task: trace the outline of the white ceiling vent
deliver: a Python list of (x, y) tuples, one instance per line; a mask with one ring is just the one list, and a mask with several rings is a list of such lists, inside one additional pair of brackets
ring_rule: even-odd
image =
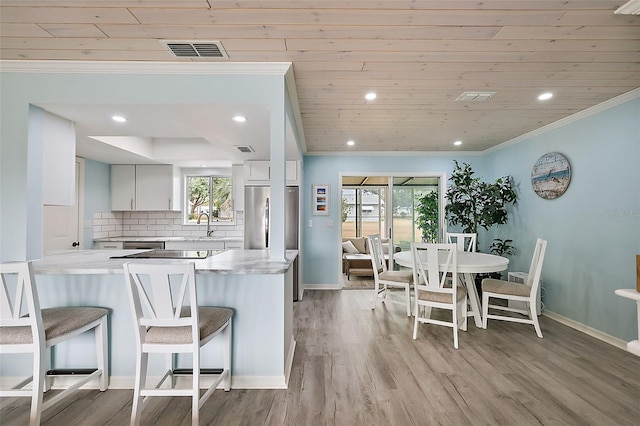
[(478, 102), (487, 100), (497, 92), (484, 92), (475, 91), (471, 92), (463, 92), (455, 101), (472, 102)]
[(636, 15), (640, 15), (640, 0), (630, 0), (625, 4), (621, 6), (614, 11), (615, 14), (623, 14)]
[(171, 41), (161, 40), (161, 43), (167, 47), (175, 57), (186, 58), (229, 58), (220, 41)]
[(250, 146), (234, 146), (241, 152), (246, 153), (255, 152), (255, 150)]

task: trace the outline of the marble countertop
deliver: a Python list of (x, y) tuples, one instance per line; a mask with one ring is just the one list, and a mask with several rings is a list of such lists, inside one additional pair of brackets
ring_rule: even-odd
[(142, 241), (146, 242), (153, 241), (220, 241), (224, 242), (228, 241), (230, 242), (243, 241), (243, 237), (216, 237), (194, 236), (161, 237), (144, 237), (122, 236), (117, 237), (106, 237), (93, 239), (96, 242), (125, 242), (134, 241), (132, 242)]
[[(146, 250), (85, 250), (81, 251), (67, 251), (49, 255), (32, 262), (34, 274), (121, 274), (123, 270), (122, 265), (126, 262), (161, 263), (176, 262), (184, 262), (184, 259), (110, 259), (111, 256), (119, 256), (142, 252)], [(270, 260), (268, 250), (248, 250), (238, 249), (224, 251), (204, 259), (189, 260), (195, 263), (197, 273), (231, 274), (281, 274), (286, 272), (298, 255), (298, 250), (286, 250), (286, 261), (278, 261)]]

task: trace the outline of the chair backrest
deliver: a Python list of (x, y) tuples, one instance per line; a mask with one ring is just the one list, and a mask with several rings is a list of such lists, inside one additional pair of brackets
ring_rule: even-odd
[(0, 264), (0, 273), (2, 284), (0, 291), (0, 327), (7, 327), (26, 326), (31, 327), (32, 333), (32, 342), (43, 344), (45, 339), (44, 330), (37, 292), (35, 286), (35, 282), (30, 262), (12, 262)]
[(200, 341), (199, 334), (197, 300), (195, 281), (195, 266), (194, 262), (182, 263), (160, 264), (138, 263), (128, 262), (123, 265), (132, 314), (137, 325), (136, 339), (140, 345), (144, 343), (148, 327), (181, 327), (190, 326), (192, 330), (192, 343), (196, 344)]
[[(457, 286), (457, 248), (456, 244), (433, 243), (417, 243), (413, 242), (411, 247), (413, 258), (413, 262), (418, 278), (414, 285), (417, 292), (421, 290), (424, 291), (432, 291), (451, 292), (455, 294)], [(451, 279), (451, 289), (445, 286)]]
[(476, 252), (477, 233), (451, 233), (447, 232), (446, 235), (447, 243), (454, 243), (457, 245), (457, 249), (460, 251)]
[(372, 234), (366, 237), (368, 242), (369, 253), (371, 257), (375, 280), (378, 278), (378, 274), (387, 270), (387, 266), (385, 261), (384, 256), (382, 245), (382, 240), (380, 234)]
[(531, 294), (536, 294), (539, 285), (543, 263), (547, 245), (547, 241), (542, 239), (538, 238), (536, 242), (532, 259), (527, 279), (526, 285), (531, 288)]

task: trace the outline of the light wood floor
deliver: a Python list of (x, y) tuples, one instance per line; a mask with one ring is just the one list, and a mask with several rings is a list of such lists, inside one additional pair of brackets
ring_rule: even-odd
[(341, 279), (342, 288), (347, 290), (356, 289), (369, 289), (373, 290), (375, 286), (375, 282), (372, 276), (365, 276), (351, 275), (348, 280), (346, 274), (342, 274)]
[[(490, 320), (488, 330), (477, 329), (471, 320), (467, 332), (461, 332), (459, 350), (454, 350), (451, 329), (422, 324), (417, 341), (411, 339), (411, 323), (399, 305), (380, 306), (374, 311), (370, 310), (371, 293), (363, 291), (305, 291), (303, 301), (295, 303), (295, 328), (297, 347), (288, 390), (246, 390), (216, 391), (201, 411), (201, 424), (225, 425), (553, 425), (638, 425), (640, 417), (640, 358), (545, 318), (541, 318), (544, 339), (537, 339), (532, 326)], [(43, 417), (43, 425), (125, 425), (129, 420), (132, 391), (109, 390), (105, 392), (82, 391), (77, 398), (48, 410)], [(144, 425), (190, 425), (190, 398), (156, 398), (144, 413)], [(28, 399), (4, 399), (0, 412), (0, 423), (4, 425), (26, 425)]]

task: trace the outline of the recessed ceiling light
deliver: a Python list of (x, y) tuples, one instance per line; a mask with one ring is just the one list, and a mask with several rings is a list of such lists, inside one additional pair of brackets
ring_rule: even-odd
[(453, 143), (453, 144), (457, 146), (462, 145), (462, 141), (458, 140)]
[(354, 146), (355, 144), (356, 143), (352, 140), (348, 140), (350, 141), (347, 141), (347, 145), (350, 146)]
[(124, 117), (119, 115), (114, 115), (113, 117), (112, 115), (112, 120), (116, 122), (123, 123), (127, 121), (128, 120)]
[(235, 122), (242, 123), (246, 122), (247, 120), (247, 118), (243, 116), (237, 115), (232, 118)]
[(366, 94), (365, 97), (366, 100), (373, 100), (377, 98), (377, 94), (373, 92), (370, 92)]
[(538, 100), (547, 100), (553, 97), (553, 94), (549, 92), (545, 92), (547, 93), (543, 93), (538, 96)]

